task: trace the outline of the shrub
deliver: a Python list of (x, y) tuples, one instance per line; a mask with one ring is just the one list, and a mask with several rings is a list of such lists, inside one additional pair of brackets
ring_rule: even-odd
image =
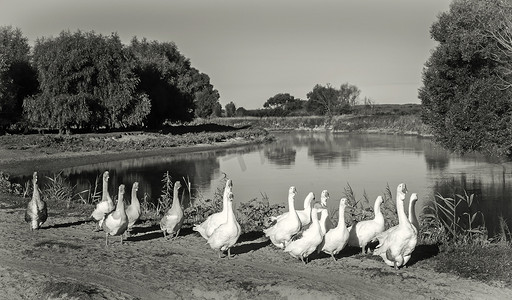
[(275, 216), (279, 215), (283, 213), (285, 209), (284, 205), (277, 204), (269, 205), (268, 199), (266, 195), (262, 195), (263, 200), (253, 199), (248, 202), (244, 202), (240, 203), (237, 212), (237, 219), (242, 229), (242, 232), (261, 231), (269, 226), (269, 220), (271, 216)]

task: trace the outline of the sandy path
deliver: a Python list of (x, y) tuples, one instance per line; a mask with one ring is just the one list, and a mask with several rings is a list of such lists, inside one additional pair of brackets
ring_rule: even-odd
[(117, 237), (107, 249), (104, 245), (104, 233), (92, 231), (94, 224), (77, 217), (50, 217), (43, 229), (31, 233), (23, 219), (24, 209), (0, 209), (0, 274), (0, 290), (4, 291), (0, 299), (25, 299), (32, 297), (46, 299), (49, 294), (58, 295), (58, 283), (75, 284), (85, 286), (91, 299), (277, 299), (289, 297), (295, 299), (389, 299), (397, 298), (416, 299), (505, 299), (512, 295), (512, 290), (492, 286), (446, 274), (440, 274), (420, 267), (421, 261), (406, 269), (395, 271), (385, 265), (380, 258), (349, 253), (335, 262), (330, 257), (319, 255), (306, 265), (275, 248), (257, 234), (243, 236), (231, 251), (237, 256), (233, 259), (218, 259), (216, 254), (199, 235), (186, 228), (182, 230), (183, 236), (173, 241), (164, 239), (155, 225), (148, 221), (137, 225), (132, 236), (121, 246)]

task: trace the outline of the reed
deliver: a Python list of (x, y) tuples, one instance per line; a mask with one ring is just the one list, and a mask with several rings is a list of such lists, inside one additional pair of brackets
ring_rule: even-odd
[(487, 231), (485, 225), (485, 219), (482, 212), (473, 208), (474, 200), (474, 194), (468, 194), (464, 189), (464, 194), (460, 194), (454, 193), (452, 197), (445, 197), (438, 193), (433, 201), (423, 208), (424, 231), (420, 231), (422, 239), (430, 241), (445, 242), (449, 241), (466, 243), (471, 242), (480, 242), (487, 241)]
[(48, 183), (44, 187), (42, 191), (42, 197), (48, 201), (51, 201), (55, 203), (66, 203), (66, 208), (70, 207), (73, 200), (79, 200), (84, 198), (81, 195), (88, 192), (88, 190), (81, 191), (75, 193), (76, 185), (71, 186), (67, 178), (63, 176), (62, 171), (50, 177), (51, 176), (46, 176)]

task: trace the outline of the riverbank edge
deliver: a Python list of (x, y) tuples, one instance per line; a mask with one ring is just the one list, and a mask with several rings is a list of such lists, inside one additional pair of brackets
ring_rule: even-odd
[[(71, 167), (89, 164), (104, 163), (104, 162), (164, 155), (171, 155), (216, 150), (221, 150), (264, 143), (264, 140), (248, 140), (240, 138), (235, 138), (224, 141), (207, 144), (186, 145), (173, 147), (151, 148), (142, 150), (100, 151), (87, 151), (73, 152), (69, 151), (54, 153), (48, 153), (32, 149), (28, 150), (12, 149), (0, 148), (0, 170), (11, 175), (18, 175), (22, 170), (26, 170), (28, 165), (33, 164), (38, 170), (55, 169), (59, 169), (55, 164), (63, 164), (63, 167)], [(73, 162), (59, 163), (58, 160), (65, 160), (69, 158)]]

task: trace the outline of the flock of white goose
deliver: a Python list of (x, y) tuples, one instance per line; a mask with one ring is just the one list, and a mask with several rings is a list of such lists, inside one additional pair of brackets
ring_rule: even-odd
[[(415, 214), (414, 205), (418, 198), (416, 192), (411, 195), (409, 203), (409, 213), (407, 217), (404, 206), (407, 190), (405, 183), (400, 183), (397, 188), (396, 203), (399, 224), (386, 230), (384, 217), (380, 208), (384, 200), (381, 196), (377, 197), (374, 206), (375, 215), (373, 219), (361, 221), (347, 228), (345, 224), (345, 209), (348, 205), (346, 198), (341, 198), (339, 204), (339, 215), (337, 227), (333, 224), (328, 216), (327, 203), (329, 196), (327, 190), (322, 191), (320, 203), (313, 203), (315, 196), (311, 191), (304, 200), (304, 210), (295, 210), (295, 200), (298, 191), (293, 186), (289, 188), (288, 203), (289, 211), (271, 218), (271, 226), (263, 231), (273, 244), (306, 264), (309, 256), (315, 251), (329, 254), (335, 260), (335, 256), (347, 245), (360, 247), (365, 255), (368, 242), (379, 242), (372, 254), (381, 256), (386, 264), (397, 269), (407, 264), (417, 244), (418, 222)], [(109, 171), (103, 173), (103, 189), (102, 198), (90, 216), (98, 222), (97, 230), (105, 231), (105, 245), (108, 246), (108, 236), (120, 236), (122, 245), (124, 235), (129, 233), (141, 214), (141, 208), (137, 197), (138, 183), (133, 182), (130, 205), (124, 206), (125, 185), (121, 184), (118, 189), (118, 198), (116, 206), (108, 192)], [(233, 210), (233, 186), (231, 180), (227, 180), (223, 196), (223, 211), (212, 214), (203, 222), (195, 225), (193, 229), (206, 239), (211, 248), (218, 251), (219, 257), (227, 250), (227, 257), (231, 258), (230, 250), (236, 243), (242, 232)], [(164, 236), (169, 235), (174, 239), (178, 236), (184, 220), (184, 213), (179, 200), (180, 181), (176, 181), (174, 185), (172, 205), (160, 220), (160, 228)], [(47, 205), (41, 198), (37, 183), (37, 172), (33, 172), (33, 195), (27, 206), (25, 220), (30, 223), (31, 229), (38, 229), (47, 219)]]

